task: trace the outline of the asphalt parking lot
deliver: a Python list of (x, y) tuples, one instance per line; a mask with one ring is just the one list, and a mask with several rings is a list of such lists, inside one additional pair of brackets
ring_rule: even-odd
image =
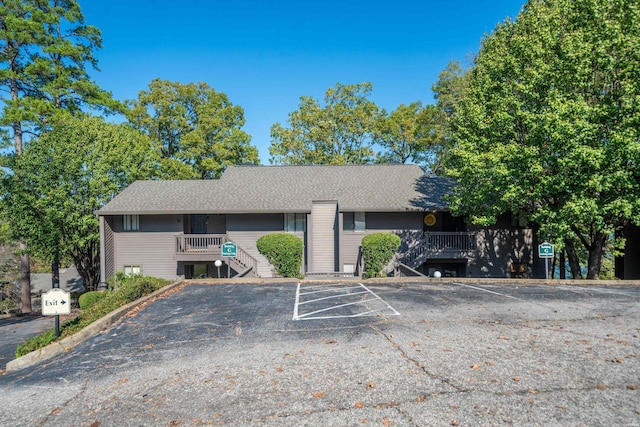
[(640, 288), (629, 286), (594, 287), (441, 282), (423, 283), (304, 283), (298, 284), (188, 284), (136, 310), (115, 325), (61, 355), (25, 369), (0, 376), (0, 425), (25, 426), (140, 426), (213, 425), (358, 426), (362, 425), (407, 426), (554, 425), (569, 426), (640, 425)]

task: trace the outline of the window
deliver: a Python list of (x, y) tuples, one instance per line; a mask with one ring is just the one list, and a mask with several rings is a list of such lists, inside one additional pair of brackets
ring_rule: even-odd
[(140, 266), (132, 265), (130, 266), (124, 266), (124, 273), (126, 276), (137, 275), (141, 275), (141, 268)]
[(139, 231), (139, 215), (124, 215), (123, 218), (123, 230), (126, 231)]
[(306, 231), (306, 213), (286, 213), (285, 216), (285, 225), (284, 223), (285, 232), (302, 232)]
[(364, 232), (366, 228), (365, 212), (343, 212), (343, 230), (346, 231)]

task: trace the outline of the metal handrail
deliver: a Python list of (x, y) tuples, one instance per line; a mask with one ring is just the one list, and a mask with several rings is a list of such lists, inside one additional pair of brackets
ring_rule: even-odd
[(423, 239), (417, 242), (410, 247), (401, 258), (404, 263), (410, 264), (423, 255), (436, 254), (456, 254), (473, 252), (477, 250), (476, 236), (476, 232), (427, 232)]
[[(181, 234), (176, 236), (176, 254), (208, 254), (221, 256), (222, 251), (222, 245), (231, 241), (226, 234)], [(236, 245), (237, 249), (236, 256), (232, 258), (247, 270), (250, 266), (257, 275), (257, 260), (242, 248)]]

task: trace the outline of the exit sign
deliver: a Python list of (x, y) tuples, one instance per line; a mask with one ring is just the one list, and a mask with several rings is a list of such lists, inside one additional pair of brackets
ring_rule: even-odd
[(71, 313), (70, 293), (58, 288), (54, 288), (41, 295), (42, 303), (42, 315), (67, 315)]

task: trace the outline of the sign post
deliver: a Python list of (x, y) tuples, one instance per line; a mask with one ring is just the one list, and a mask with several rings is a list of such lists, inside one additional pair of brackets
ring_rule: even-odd
[(548, 281), (549, 277), (549, 259), (554, 257), (554, 247), (551, 243), (545, 242), (538, 246), (538, 252), (539, 258), (545, 259), (545, 277)]
[[(229, 258), (238, 256), (237, 255), (237, 246), (235, 243), (231, 242), (227, 242), (223, 244), (221, 249), (222, 251), (221, 256)], [(226, 277), (230, 278), (230, 264), (229, 260), (227, 260), (228, 270), (228, 276)]]
[(59, 315), (67, 315), (71, 313), (70, 293), (58, 288), (53, 288), (41, 296), (42, 302), (42, 315), (48, 316), (49, 315), (55, 315), (55, 325), (56, 339), (59, 335)]

